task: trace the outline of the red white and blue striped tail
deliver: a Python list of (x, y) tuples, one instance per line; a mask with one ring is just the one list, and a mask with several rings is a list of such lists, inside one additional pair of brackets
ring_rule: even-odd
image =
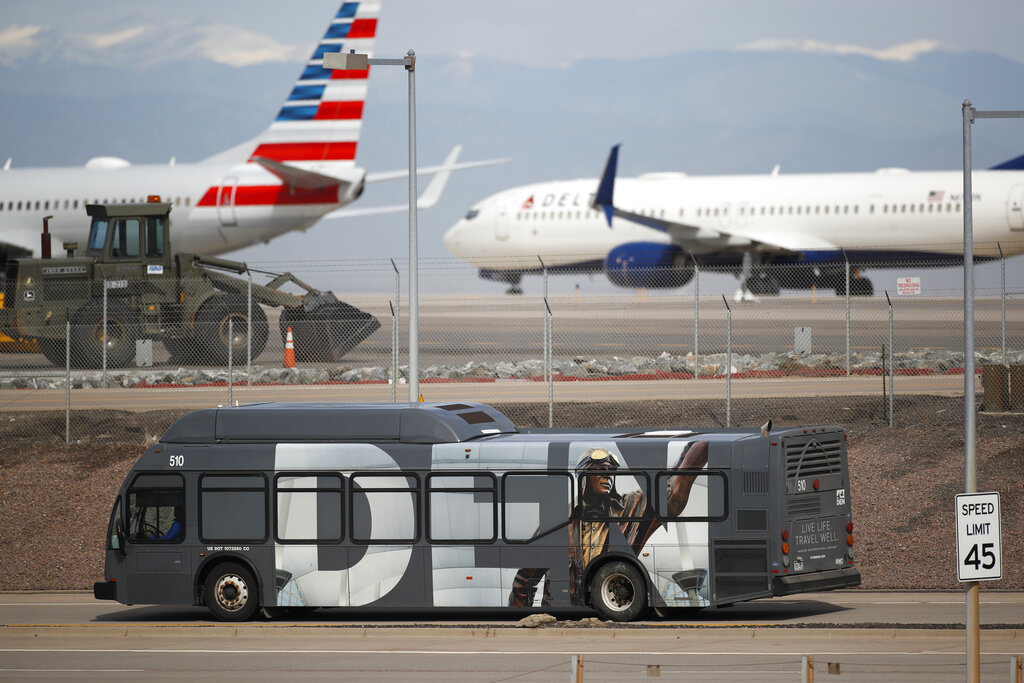
[(323, 53), (352, 50), (372, 56), (380, 6), (379, 0), (345, 2), (331, 22), (275, 120), (258, 138), (258, 143), (249, 160), (279, 162), (289, 166), (329, 176), (345, 176), (337, 171), (354, 167), (367, 86), (369, 70), (349, 71), (325, 69), (323, 65)]

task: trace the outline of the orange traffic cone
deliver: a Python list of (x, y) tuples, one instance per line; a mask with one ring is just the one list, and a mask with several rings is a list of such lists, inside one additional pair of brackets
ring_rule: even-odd
[(286, 368), (296, 368), (293, 334), (291, 326), (287, 328), (283, 366)]

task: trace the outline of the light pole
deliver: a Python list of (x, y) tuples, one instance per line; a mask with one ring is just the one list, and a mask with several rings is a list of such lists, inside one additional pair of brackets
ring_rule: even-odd
[(409, 321), (409, 402), (414, 403), (419, 401), (418, 354), (418, 255), (417, 232), (416, 133), (415, 112), (415, 53), (411, 48), (404, 59), (369, 58), (367, 54), (357, 54), (353, 49), (349, 52), (325, 53), (323, 57), (324, 69), (356, 70), (366, 70), (369, 65), (395, 65), (404, 66), (408, 72), (409, 142)]

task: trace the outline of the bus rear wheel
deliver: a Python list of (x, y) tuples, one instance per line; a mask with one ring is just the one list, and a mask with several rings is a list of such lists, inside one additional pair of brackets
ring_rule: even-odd
[(630, 564), (619, 561), (614, 561), (601, 566), (593, 575), (590, 585), (590, 595), (592, 607), (606, 620), (625, 622), (634, 620), (640, 616), (646, 605), (646, 584), (639, 572)]
[(210, 573), (204, 584), (204, 592), (206, 605), (217, 619), (224, 621), (245, 621), (251, 618), (258, 608), (259, 604), (257, 585), (250, 571), (241, 565), (233, 563), (226, 563), (218, 566)]

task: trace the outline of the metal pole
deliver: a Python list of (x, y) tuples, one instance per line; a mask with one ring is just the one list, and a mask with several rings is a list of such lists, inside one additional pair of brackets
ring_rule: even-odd
[(66, 350), (65, 357), (66, 365), (65, 369), (66, 389), (66, 399), (65, 440), (66, 444), (70, 444), (70, 391), (71, 387), (70, 366), (70, 319), (68, 315), (66, 318)]
[(415, 53), (411, 48), (407, 53), (409, 63), (406, 68), (409, 75), (408, 84), (409, 126), (409, 279), (410, 305), (409, 338), (409, 402), (419, 401), (419, 383), (418, 324), (418, 255), (417, 230), (416, 130), (415, 103)]
[(539, 255), (538, 260), (541, 265), (543, 276), (544, 328), (543, 340), (544, 352), (544, 367), (545, 379), (548, 385), (549, 428), (553, 426), (553, 360), (552, 317), (548, 297), (548, 269)]
[(801, 683), (814, 683), (814, 656), (803, 656), (801, 660)]
[(845, 368), (847, 377), (850, 377), (850, 360), (851, 356), (850, 351), (850, 322), (851, 318), (850, 303), (850, 264), (845, 254), (845, 249), (843, 253), (845, 264), (845, 301), (846, 323), (846, 361)]
[(888, 361), (889, 373), (888, 371), (889, 383), (888, 412), (888, 423), (891, 428), (893, 426), (894, 416), (894, 348), (893, 306), (886, 289), (885, 293), (889, 308), (889, 354)]
[(694, 376), (695, 380), (699, 378), (699, 353), (698, 349), (699, 335), (699, 267), (691, 252), (691, 258), (694, 262), (694, 281), (695, 285), (694, 304)]
[(726, 426), (731, 427), (731, 386), (732, 364), (731, 329), (731, 309), (724, 295), (722, 295), (723, 301), (727, 309), (727, 381), (726, 386), (727, 390), (726, 403)]
[[(963, 129), (963, 186), (964, 234), (963, 238), (964, 260), (964, 391), (965, 493), (976, 493), (976, 434), (974, 352), (974, 321), (973, 224), (971, 150), (971, 127), (974, 117), (974, 109), (968, 99), (962, 103)], [(975, 581), (965, 583), (966, 622), (967, 683), (980, 683), (980, 635), (979, 584)]]
[(107, 388), (107, 326), (108, 304), (108, 291), (107, 282), (104, 275), (103, 288), (103, 313), (102, 336), (102, 379), (103, 387)]
[(389, 300), (389, 307), (391, 311), (392, 323), (392, 332), (391, 336), (392, 350), (392, 368), (391, 375), (392, 379), (391, 383), (392, 389), (392, 403), (397, 402), (397, 386), (398, 382), (397, 361), (398, 322), (393, 303)]
[(1001, 355), (1003, 367), (1008, 367), (1006, 353), (1006, 297), (1005, 274), (1005, 256), (1001, 247), (1001, 243), (996, 242), (1000, 253), (1001, 277)]
[[(548, 396), (549, 418), (549, 428), (553, 427), (553, 372), (549, 361), (548, 372)], [(545, 299), (547, 336), (550, 342), (553, 333), (553, 321), (550, 307), (547, 299)], [(554, 353), (549, 353), (549, 358)]]
[(397, 387), (399, 380), (399, 359), (400, 335), (399, 331), (400, 323), (400, 272), (395, 263), (394, 259), (390, 259), (395, 275), (395, 302), (392, 310), (393, 320), (392, 345), (392, 402), (397, 402)]
[(233, 318), (229, 316), (228, 323), (228, 388), (229, 392), (228, 401), (228, 406), (233, 405)]
[(247, 372), (247, 386), (251, 388), (252, 382), (252, 372), (251, 368), (252, 352), (252, 307), (253, 303), (252, 298), (252, 276), (246, 264), (246, 272), (248, 276), (247, 303), (248, 303), (247, 312), (248, 327), (247, 344), (247, 360), (246, 364)]

